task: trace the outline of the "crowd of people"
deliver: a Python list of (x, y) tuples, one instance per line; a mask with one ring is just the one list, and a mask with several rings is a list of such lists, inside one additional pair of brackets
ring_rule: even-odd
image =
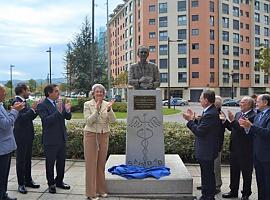
[(215, 95), (215, 91), (207, 90), (200, 95), (200, 103), (203, 109), (202, 115), (197, 115), (189, 108), (183, 115), (184, 119), (188, 121), (187, 126), (195, 136), (195, 155), (201, 170), (201, 186), (196, 189), (202, 189), (202, 195), (199, 200), (215, 200), (215, 194), (220, 193), (220, 188), (222, 184), (220, 169), (220, 159), (222, 150), (225, 128), (231, 132), (230, 143), (230, 192), (222, 194), (222, 198), (237, 198), (239, 190), (240, 176), (242, 173), (243, 182), (242, 195), (241, 200), (248, 200), (252, 192), (251, 189), (253, 165), (255, 168), (257, 185), (258, 189), (258, 200), (270, 200), (270, 109), (270, 94), (262, 94), (257, 97), (243, 97), (240, 102), (240, 111), (234, 114), (228, 110), (227, 119), (225, 113), (221, 110), (222, 101), (221, 97)]
[[(48, 187), (48, 191), (53, 194), (56, 193), (56, 188), (69, 190), (71, 186), (64, 182), (67, 133), (65, 120), (70, 120), (72, 116), (71, 111), (71, 102), (64, 101), (59, 98), (59, 87), (55, 84), (49, 84), (44, 89), (45, 100), (33, 102), (31, 108), (26, 101), (30, 95), (29, 87), (23, 83), (19, 83), (15, 89), (15, 97), (12, 103), (11, 109), (8, 113), (3, 105), (6, 95), (5, 87), (0, 84), (0, 200), (17, 200), (17, 198), (10, 197), (7, 192), (8, 179), (12, 154), (16, 149), (16, 168), (18, 187), (18, 193), (27, 194), (27, 187), (36, 188), (41, 187), (32, 178), (31, 171), (32, 145), (33, 147), (34, 131), (33, 121), (39, 114), (42, 124), (42, 141), (45, 158), (46, 176)], [(108, 147), (109, 133), (109, 123), (116, 120), (112, 107), (114, 100), (107, 102), (103, 100), (106, 94), (104, 86), (100, 84), (94, 84), (92, 90), (93, 100), (85, 102), (84, 109), (84, 115), (86, 123), (84, 130), (84, 151), (86, 163), (86, 196), (91, 200), (96, 200), (100, 197), (107, 197), (107, 192), (104, 173)], [(56, 168), (56, 177), (53, 169)]]

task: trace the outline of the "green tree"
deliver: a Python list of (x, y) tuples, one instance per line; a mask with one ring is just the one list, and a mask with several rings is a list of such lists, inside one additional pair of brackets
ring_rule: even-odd
[(10, 80), (8, 81), (7, 82), (5, 85), (7, 88), (11, 88), (12, 86), (12, 82)]
[(30, 79), (28, 82), (28, 86), (29, 86), (31, 92), (36, 92), (37, 87), (37, 83), (34, 79)]
[(269, 74), (270, 70), (270, 48), (268, 48), (262, 47), (260, 50), (259, 60), (258, 65), (260, 68), (261, 69), (267, 74)]

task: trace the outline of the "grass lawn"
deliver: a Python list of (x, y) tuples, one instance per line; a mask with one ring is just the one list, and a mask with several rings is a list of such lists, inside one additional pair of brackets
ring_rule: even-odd
[[(163, 115), (169, 115), (176, 114), (181, 112), (180, 110), (176, 109), (175, 110), (171, 108), (172, 109), (164, 108), (163, 109)], [(117, 120), (118, 119), (122, 119), (127, 118), (127, 113), (123, 112), (115, 112)], [(72, 119), (83, 119), (83, 113), (78, 113), (74, 112), (76, 113), (72, 113)]]

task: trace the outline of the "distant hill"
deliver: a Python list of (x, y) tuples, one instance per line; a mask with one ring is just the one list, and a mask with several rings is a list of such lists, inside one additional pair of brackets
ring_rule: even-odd
[[(52, 83), (60, 84), (62, 83), (66, 83), (66, 79), (64, 78), (53, 78), (52, 81)], [(47, 79), (36, 79), (34, 80), (38, 83), (36, 84), (39, 84), (47, 82)], [(19, 80), (15, 79), (14, 81), (13, 79), (13, 84), (15, 85), (20, 82), (26, 82), (29, 80)], [(5, 81), (0, 81), (1, 84), (5, 84), (9, 81), (7, 80)]]

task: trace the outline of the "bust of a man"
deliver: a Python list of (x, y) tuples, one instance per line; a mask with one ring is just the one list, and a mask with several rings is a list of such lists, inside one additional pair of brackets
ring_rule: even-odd
[(153, 63), (146, 62), (149, 55), (149, 49), (145, 46), (140, 46), (137, 52), (137, 54), (140, 59), (140, 61), (136, 63), (131, 65), (128, 72), (128, 84), (134, 87), (134, 89), (149, 90), (155, 89), (160, 86), (160, 75), (158, 67)]

